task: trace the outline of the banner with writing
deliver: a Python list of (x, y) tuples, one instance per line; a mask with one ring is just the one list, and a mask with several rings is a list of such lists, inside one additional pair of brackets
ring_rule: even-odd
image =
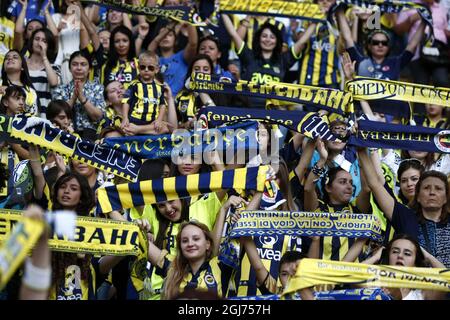
[[(84, 253), (121, 256), (132, 255), (136, 256), (145, 254), (147, 251), (147, 246), (146, 237), (137, 225), (133, 223), (108, 219), (85, 217), (78, 216), (76, 221), (75, 238), (70, 241), (55, 234), (49, 240), (49, 246), (51, 250), (58, 251), (76, 253)], [(7, 240), (9, 235), (15, 230), (16, 226), (13, 228), (16, 223), (24, 221), (21, 211), (15, 210), (0, 210), (0, 242)]]
[(103, 187), (97, 189), (97, 212), (104, 213), (124, 209), (171, 200), (196, 196), (207, 193), (214, 192), (221, 190), (231, 189), (252, 190), (263, 191), (268, 166), (261, 166), (257, 167), (243, 168), (236, 169), (195, 174), (143, 181), (140, 182)]
[(419, 126), (409, 126), (397, 124), (391, 124), (365, 120), (358, 120), (358, 131), (356, 135), (351, 135), (348, 140), (348, 145), (376, 148), (398, 149), (442, 153), (450, 153), (450, 130), (444, 130)]
[(299, 264), (295, 276), (291, 278), (283, 295), (289, 294), (308, 287), (323, 284), (333, 284), (331, 285), (343, 284), (356, 285), (362, 287), (379, 287), (404, 288), (445, 291), (450, 292), (450, 269), (428, 268), (407, 267), (383, 265), (369, 265), (357, 263), (339, 262), (338, 261), (311, 259), (302, 259)]
[[(28, 253), (34, 246), (44, 230), (44, 224), (42, 221), (38, 221), (28, 218), (22, 218), (21, 222), (16, 225), (12, 232), (4, 233), (0, 230), (0, 235), (3, 239), (0, 249), (0, 290), (3, 289), (17, 269), (24, 261)], [(0, 228), (3, 222), (3, 221), (0, 217)]]
[(247, 122), (229, 126), (198, 131), (182, 130), (176, 130), (172, 134), (139, 136), (108, 138), (104, 140), (104, 144), (109, 147), (114, 149), (118, 149), (128, 154), (144, 159), (170, 158), (173, 154), (178, 155), (181, 151), (184, 154), (193, 154), (209, 151), (217, 150), (224, 151), (228, 149), (237, 151), (239, 150), (258, 149), (258, 144), (256, 140), (257, 122)]
[(93, 4), (110, 8), (119, 11), (135, 15), (143, 15), (152, 16), (170, 19), (179, 22), (186, 22), (192, 25), (197, 26), (206, 26), (206, 23), (202, 22), (200, 16), (196, 13), (195, 9), (185, 6), (156, 7), (138, 6), (133, 5), (125, 3), (121, 0), (79, 0), (83, 3)]
[(345, 91), (353, 95), (354, 100), (393, 100), (409, 102), (414, 102), (440, 105), (446, 107), (450, 107), (450, 88), (442, 88), (425, 85), (387, 80), (380, 80), (364, 77), (358, 77), (345, 83)]
[[(2, 116), (5, 125), (10, 120), (10, 130), (8, 133), (10, 137), (48, 149), (90, 165), (100, 170), (106, 171), (122, 177), (131, 181), (135, 181), (139, 170), (141, 166), (141, 160), (119, 150), (115, 150), (80, 138), (59, 129), (41, 120), (40, 118), (18, 115), (13, 118)], [(35, 121), (36, 125), (29, 125)]]
[(333, 236), (353, 238), (369, 238), (379, 242), (383, 241), (380, 221), (375, 216), (368, 214), (327, 213), (313, 212), (266, 211), (242, 211), (240, 219), (236, 223), (230, 234), (230, 238), (237, 238), (245, 236), (259, 236), (276, 234), (279, 235), (304, 236)]
[(276, 99), (301, 104), (306, 104), (318, 107), (339, 114), (352, 113), (354, 110), (352, 95), (350, 93), (335, 89), (323, 88), (279, 82), (273, 82), (265, 84), (260, 84), (242, 80), (235, 82), (225, 82), (215, 81), (216, 77), (209, 74), (199, 73), (194, 73), (189, 85), (190, 89), (197, 92), (213, 93), (217, 92), (220, 93), (240, 95), (270, 99)]
[(337, 139), (330, 130), (327, 121), (313, 112), (293, 111), (268, 110), (250, 109), (242, 110), (241, 108), (215, 106), (200, 109), (200, 114), (205, 114), (209, 126), (218, 126), (227, 123), (233, 123), (245, 120), (256, 120), (284, 126), (289, 129), (299, 132), (312, 139), (319, 137), (323, 140), (335, 141)]
[(416, 9), (421, 17), (429, 27), (431, 29), (433, 29), (433, 25), (432, 16), (430, 9), (426, 6), (424, 4), (399, 0), (391, 0), (387, 1), (383, 0), (337, 0), (335, 4), (331, 7), (328, 14), (329, 18), (327, 18), (331, 21), (331, 17), (337, 9), (337, 8), (342, 7), (346, 8), (349, 6), (357, 6), (365, 8), (373, 8), (378, 10), (383, 13), (398, 13), (405, 9)]
[[(393, 299), (380, 288), (364, 288), (362, 289), (356, 289), (338, 290), (328, 291), (314, 292), (314, 296), (315, 300), (391, 300)], [(283, 299), (296, 300), (301, 300), (301, 296), (297, 293), (293, 293), (289, 298), (287, 296), (281, 297), (281, 295), (274, 294), (270, 295), (252, 296), (245, 296), (227, 298), (230, 300), (279, 300)]]
[(238, 0), (220, 0), (220, 12), (234, 14), (243, 14), (284, 17), (315, 21), (325, 21), (325, 15), (318, 4), (310, 2), (295, 2), (276, 0), (250, 0), (246, 1)]

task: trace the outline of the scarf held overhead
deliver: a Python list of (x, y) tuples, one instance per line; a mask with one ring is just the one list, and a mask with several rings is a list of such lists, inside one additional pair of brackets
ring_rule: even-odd
[(314, 21), (325, 21), (325, 14), (321, 11), (320, 6), (311, 2), (294, 2), (275, 0), (250, 0), (246, 1), (238, 0), (220, 0), (220, 13), (239, 14), (261, 15), (266, 16), (275, 16), (300, 19)]
[(230, 238), (237, 238), (245, 236), (280, 235), (303, 236), (333, 236), (353, 238), (369, 238), (378, 242), (382, 241), (382, 234), (381, 225), (379, 221), (375, 216), (367, 214), (322, 213), (316, 212), (263, 211), (242, 211), (240, 219), (236, 223), (230, 234)]
[(441, 88), (425, 85), (387, 80), (377, 80), (372, 78), (358, 77), (345, 83), (345, 91), (351, 93), (355, 100), (395, 100), (399, 101), (423, 103), (440, 105), (446, 107), (450, 107), (450, 88)]
[[(75, 236), (73, 240), (69, 240), (59, 235), (55, 234), (50, 238), (48, 243), (51, 250), (64, 252), (79, 253), (86, 253), (98, 255), (109, 255), (122, 256), (131, 255), (138, 256), (146, 253), (147, 251), (145, 236), (138, 226), (134, 223), (100, 218), (84, 217), (78, 216), (76, 219)], [(25, 221), (20, 210), (0, 210), (0, 242), (7, 240), (9, 234), (14, 233), (17, 226), (15, 223)]]
[(356, 135), (351, 135), (348, 140), (348, 145), (363, 147), (383, 148), (392, 149), (397, 149), (443, 153), (450, 153), (450, 130), (444, 130), (419, 126), (412, 126), (396, 124), (391, 124), (366, 120), (358, 120), (358, 131)]
[(143, 15), (160, 17), (164, 18), (171, 19), (178, 22), (186, 22), (192, 25), (197, 26), (206, 26), (206, 25), (195, 11), (196, 9), (185, 6), (162, 7), (158, 7), (136, 6), (129, 4), (125, 3), (121, 0), (81, 0), (82, 3), (94, 4), (95, 5), (104, 6), (112, 9), (130, 14), (137, 15)]
[(176, 130), (171, 134), (108, 138), (104, 140), (105, 145), (111, 148), (118, 149), (124, 152), (143, 159), (149, 159), (168, 158), (181, 152), (184, 154), (193, 154), (208, 151), (219, 150), (224, 151), (228, 149), (237, 150), (257, 149), (258, 145), (256, 138), (257, 123), (253, 122), (248, 122), (231, 126), (192, 132), (187, 130)]
[(104, 170), (124, 178), (131, 181), (135, 181), (142, 161), (121, 151), (117, 150), (84, 140), (80, 138), (54, 127), (47, 123), (36, 117), (16, 116), (13, 118), (2, 116), (5, 126), (10, 120), (9, 131), (9, 136), (35, 145), (41, 147), (48, 149), (90, 165), (100, 170)]
[(269, 110), (248, 109), (244, 111), (240, 108), (224, 107), (214, 106), (216, 107), (208, 107), (200, 109), (200, 114), (205, 114), (209, 126), (219, 126), (225, 123), (239, 122), (243, 120), (255, 120), (267, 122), (274, 124), (280, 125), (303, 134), (309, 138), (315, 139), (315, 138), (319, 137), (323, 140), (335, 141), (336, 137), (332, 133), (329, 128), (328, 123), (314, 112), (307, 113), (302, 111), (291, 111)]
[(323, 284), (330, 284), (334, 285), (343, 284), (357, 285), (361, 287), (381, 287), (418, 289), (431, 290), (450, 291), (450, 269), (428, 268), (407, 267), (383, 265), (368, 265), (364, 264), (333, 261), (328, 261), (313, 259), (302, 259), (297, 269), (295, 276), (291, 278), (287, 287), (283, 293), (283, 295), (292, 293), (305, 288)]
[(97, 188), (97, 209), (99, 213), (106, 213), (116, 210), (126, 209), (159, 202), (196, 196), (225, 189), (235, 189), (263, 191), (268, 166), (258, 166), (260, 167), (242, 168), (231, 170), (218, 171), (159, 179), (142, 181), (136, 183), (122, 184), (112, 186)]
[(288, 101), (299, 104), (305, 104), (315, 106), (338, 114), (351, 113), (354, 111), (352, 94), (335, 89), (323, 88), (279, 82), (273, 82), (266, 84), (260, 84), (243, 80), (236, 82), (228, 82), (212, 81), (217, 77), (202, 73), (195, 73), (189, 83), (190, 89), (197, 92), (230, 94)]

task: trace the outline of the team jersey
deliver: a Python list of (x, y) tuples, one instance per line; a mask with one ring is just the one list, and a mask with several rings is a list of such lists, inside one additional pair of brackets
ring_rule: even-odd
[(184, 123), (187, 122), (194, 117), (198, 110), (199, 109), (196, 104), (197, 100), (195, 97), (193, 92), (182, 89), (176, 97), (176, 102), (177, 112), (178, 118), (180, 123)]
[(415, 121), (417, 125), (425, 127), (434, 128), (447, 129), (449, 128), (449, 124), (447, 118), (443, 118), (435, 122), (431, 120), (427, 117), (422, 115), (415, 115), (414, 117), (414, 121)]
[(299, 84), (318, 86), (335, 86), (339, 85), (341, 78), (339, 70), (339, 56), (337, 51), (338, 37), (330, 30), (326, 24), (319, 23), (316, 27), (316, 31), (311, 37), (304, 48), (299, 67)]
[(102, 130), (108, 127), (120, 127), (120, 126), (122, 122), (122, 116), (117, 113), (111, 106), (106, 106), (106, 111), (103, 116), (99, 123), (97, 130), (97, 134), (100, 134)]
[(60, 286), (55, 285), (50, 289), (49, 300), (95, 300), (97, 296), (95, 296), (97, 285), (97, 274), (99, 273), (98, 268), (98, 264), (93, 261), (89, 264), (89, 274), (88, 279), (81, 279), (81, 270), (79, 265), (71, 265), (65, 268), (64, 284)]
[[(0, 17), (0, 66), (1, 66), (3, 65), (4, 58), (8, 51), (13, 48), (14, 34), (15, 25), (14, 22), (5, 17)], [(0, 72), (1, 71), (1, 67), (0, 68)]]
[[(329, 236), (321, 237), (320, 242), (320, 248), (319, 259), (327, 260), (342, 261), (349, 249), (353, 244), (355, 240), (354, 238), (341, 237)], [(317, 212), (340, 213), (360, 213), (360, 210), (351, 204), (345, 205), (333, 205), (327, 204), (320, 200), (319, 201), (319, 208), (314, 211)]]
[(164, 100), (163, 86), (155, 81), (148, 83), (144, 83), (140, 81), (133, 81), (130, 85), (123, 98), (121, 103), (126, 103), (130, 106), (129, 111), (129, 121), (138, 125), (151, 123), (157, 119), (160, 112), (160, 107), (166, 105), (165, 98)]
[[(140, 300), (148, 300), (146, 299), (156, 300), (160, 300), (160, 293), (163, 282), (163, 278), (155, 272), (155, 268), (149, 265), (146, 266), (147, 260), (141, 261), (133, 267), (131, 274), (131, 280), (133, 287), (128, 294), (132, 297), (136, 297), (139, 293)], [(216, 193), (210, 193), (197, 198), (191, 198), (189, 210), (189, 219), (194, 219), (206, 225), (211, 230), (213, 230), (217, 214), (222, 204)], [(170, 222), (168, 226), (163, 244), (163, 251), (168, 260), (172, 260), (176, 255), (176, 236), (179, 232), (180, 222)], [(137, 212), (133, 212), (133, 216), (138, 217), (143, 217), (148, 218), (151, 228), (151, 233), (156, 237), (159, 231), (159, 222), (156, 217), (156, 213), (153, 208), (151, 209), (145, 206), (142, 215)]]
[[(210, 260), (204, 262), (197, 272), (193, 274), (191, 269), (188, 264), (186, 273), (180, 284), (179, 293), (182, 293), (186, 288), (205, 291), (209, 291), (215, 294), (219, 297), (223, 297), (222, 286), (222, 269), (226, 268), (218, 259), (217, 257), (214, 257)], [(169, 270), (171, 262), (166, 256), (164, 259), (160, 262), (156, 268), (158, 273), (165, 277)]]
[(88, 54), (91, 58), (92, 64), (92, 68), (90, 68), (88, 79), (93, 82), (96, 79), (100, 79), (101, 77), (102, 68), (108, 57), (101, 43), (99, 47), (96, 51), (95, 49), (91, 43), (89, 43), (86, 48), (85, 48), (80, 51), (84, 51), (88, 53)]
[(138, 67), (139, 66), (137, 57), (132, 59), (134, 60), (128, 61), (123, 61), (119, 60), (115, 66), (111, 70), (109, 74), (105, 74), (106, 70), (106, 63), (102, 66), (101, 79), (101, 83), (104, 85), (112, 81), (118, 81), (124, 85), (124, 89), (128, 89), (133, 80), (137, 79), (139, 74)]
[[(278, 279), (279, 265), (280, 259), (286, 251), (297, 251), (301, 252), (306, 250), (307, 243), (304, 238), (298, 237), (278, 235), (271, 235), (269, 236), (262, 236), (253, 238), (259, 255), (263, 264), (273, 278)], [(268, 292), (261, 292), (261, 291), (257, 284), (256, 272), (252, 266), (245, 251), (241, 258), (240, 268), (235, 274), (228, 293), (228, 296), (252, 296), (265, 294)], [(277, 286), (281, 286), (278, 280)]]

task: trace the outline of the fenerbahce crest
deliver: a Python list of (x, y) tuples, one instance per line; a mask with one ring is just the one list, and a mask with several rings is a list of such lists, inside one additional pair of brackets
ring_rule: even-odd
[(445, 153), (449, 153), (450, 151), (450, 130), (442, 130), (444, 131), (440, 131), (434, 138), (434, 142), (437, 148), (441, 151)]

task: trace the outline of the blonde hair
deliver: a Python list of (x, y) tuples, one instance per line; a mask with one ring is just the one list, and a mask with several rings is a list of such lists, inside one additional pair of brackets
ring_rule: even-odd
[(202, 230), (205, 236), (206, 240), (210, 242), (210, 249), (206, 253), (205, 261), (209, 261), (212, 257), (213, 253), (213, 239), (211, 233), (206, 225), (195, 220), (182, 222), (180, 228), (176, 238), (177, 255), (170, 265), (169, 270), (162, 289), (161, 295), (161, 299), (167, 300), (174, 299), (179, 295), (180, 291), (180, 286), (183, 279), (188, 272), (189, 264), (188, 260), (183, 256), (181, 249), (181, 235), (184, 228), (190, 225), (195, 226)]

